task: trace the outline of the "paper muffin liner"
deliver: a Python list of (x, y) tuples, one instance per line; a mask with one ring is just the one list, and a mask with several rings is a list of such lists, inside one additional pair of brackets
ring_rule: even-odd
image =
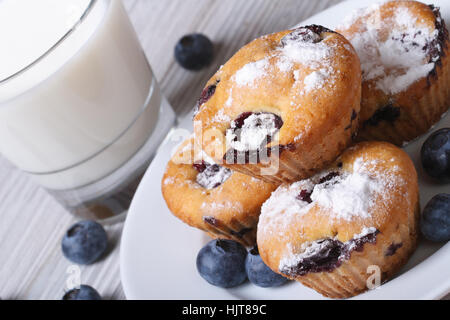
[[(388, 141), (399, 146), (411, 141), (427, 132), (433, 125), (437, 123), (446, 112), (450, 105), (450, 63), (448, 55), (448, 50), (446, 50), (446, 54), (441, 58), (442, 66), (436, 66), (436, 75), (430, 75), (412, 88), (405, 92), (398, 100), (408, 102), (402, 104), (410, 107), (401, 107), (400, 116), (394, 122), (384, 121), (379, 122), (376, 126), (361, 124), (361, 128), (356, 139), (358, 141), (371, 141), (375, 140), (382, 141)], [(415, 98), (419, 95), (419, 99)]]
[(233, 240), (242, 244), (247, 247), (251, 247), (255, 246), (256, 242), (256, 234), (258, 221), (258, 217), (247, 217), (244, 219), (238, 219), (234, 218), (227, 223), (217, 219), (213, 217), (206, 217), (204, 220), (203, 232), (204, 231), (213, 238), (218, 239), (224, 239)]

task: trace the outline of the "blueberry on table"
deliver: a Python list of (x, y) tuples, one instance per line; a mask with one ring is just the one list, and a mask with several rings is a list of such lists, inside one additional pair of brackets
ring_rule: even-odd
[(175, 48), (175, 57), (179, 64), (184, 68), (191, 70), (199, 70), (207, 66), (212, 62), (213, 58), (213, 45), (211, 41), (205, 36), (197, 33), (198, 34), (190, 34), (183, 37), (179, 40)]
[(108, 241), (106, 232), (100, 224), (94, 221), (86, 220), (87, 221), (82, 221), (75, 224), (67, 231), (62, 240), (62, 250), (65, 257), (71, 261), (78, 264), (86, 265), (94, 263), (103, 255), (107, 248)]
[(246, 270), (248, 278), (250, 282), (260, 287), (266, 288), (273, 287), (277, 287), (282, 285), (289, 281), (288, 279), (274, 272), (265, 264), (260, 256), (257, 248), (255, 246), (248, 254), (246, 260)]
[(217, 239), (210, 242), (200, 250), (196, 262), (198, 272), (206, 281), (215, 286), (226, 288), (236, 287), (246, 281), (247, 277), (245, 267), (245, 263), (247, 252), (245, 248), (240, 244), (234, 241)]
[(79, 288), (73, 289), (65, 293), (65, 294), (62, 299), (63, 300), (102, 300), (102, 299), (100, 295), (95, 289), (90, 286), (86, 285), (81, 285)]
[(440, 242), (450, 241), (450, 194), (438, 194), (430, 200), (424, 209), (423, 213), (421, 217), (421, 230), (424, 236), (431, 241)]
[(450, 128), (443, 128), (433, 133), (424, 143), (421, 150), (421, 156), (423, 168), (428, 175), (442, 181), (450, 181)]

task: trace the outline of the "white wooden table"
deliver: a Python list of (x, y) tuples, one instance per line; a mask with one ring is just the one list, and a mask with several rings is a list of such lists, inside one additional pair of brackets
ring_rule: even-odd
[[(165, 94), (179, 115), (185, 115), (193, 106), (204, 84), (220, 65), (244, 44), (261, 35), (285, 29), (342, 0), (160, 0), (123, 0), (129, 12), (134, 25), (151, 64)], [(72, 264), (61, 255), (60, 242), (64, 233), (76, 220), (31, 180), (0, 157), (0, 298), (5, 299), (60, 299), (65, 291), (66, 284), (71, 275), (70, 268)], [(122, 224), (107, 228), (112, 243), (109, 255), (103, 260), (91, 266), (81, 267), (81, 282), (95, 287), (107, 299), (125, 299), (121, 286), (119, 270), (119, 249)], [(174, 45), (181, 36), (192, 32), (201, 32), (209, 36), (216, 45), (216, 56), (212, 67), (197, 73), (187, 72), (177, 65), (173, 56)]]

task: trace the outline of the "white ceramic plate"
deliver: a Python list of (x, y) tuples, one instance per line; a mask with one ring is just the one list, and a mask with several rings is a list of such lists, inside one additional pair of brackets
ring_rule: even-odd
[[(249, 283), (230, 290), (223, 289), (212, 286), (202, 279), (197, 272), (195, 262), (198, 251), (209, 240), (203, 233), (187, 226), (172, 216), (168, 210), (161, 194), (160, 185), (164, 170), (174, 148), (181, 140), (175, 137), (183, 131), (173, 131), (170, 137), (162, 146), (143, 179), (132, 203), (124, 229), (121, 247), (121, 275), (123, 287), (128, 299), (301, 299), (322, 299), (323, 297), (314, 291), (294, 282), (280, 288), (266, 289), (259, 288)], [(450, 292), (450, 243), (442, 245), (421, 241), (419, 248), (397, 277), (377, 289), (358, 296), (357, 299), (438, 299)], [(422, 207), (437, 193), (450, 192), (450, 185), (437, 185), (428, 180), (423, 172), (419, 158), (420, 148), (429, 134), (405, 147), (415, 164), (419, 174)], [(321, 24), (333, 29), (351, 10), (375, 2), (368, 0), (346, 1), (301, 23), (305, 25), (310, 24)], [(440, 7), (445, 20), (450, 23), (450, 0), (434, 0), (434, 4)], [(450, 127), (450, 115), (447, 115), (432, 131), (444, 127)], [(181, 122), (180, 128), (192, 130), (190, 116)]]

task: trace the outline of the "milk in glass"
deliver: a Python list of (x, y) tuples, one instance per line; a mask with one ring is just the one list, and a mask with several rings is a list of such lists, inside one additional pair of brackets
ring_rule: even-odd
[(18, 167), (31, 175), (43, 186), (74, 207), (111, 196), (114, 203), (114, 194), (124, 190), (131, 184), (135, 189), (136, 180), (152, 156), (174, 122), (174, 113), (160, 93), (159, 88), (124, 8), (120, 0), (0, 0), (0, 39), (2, 46), (0, 53), (0, 153)]

